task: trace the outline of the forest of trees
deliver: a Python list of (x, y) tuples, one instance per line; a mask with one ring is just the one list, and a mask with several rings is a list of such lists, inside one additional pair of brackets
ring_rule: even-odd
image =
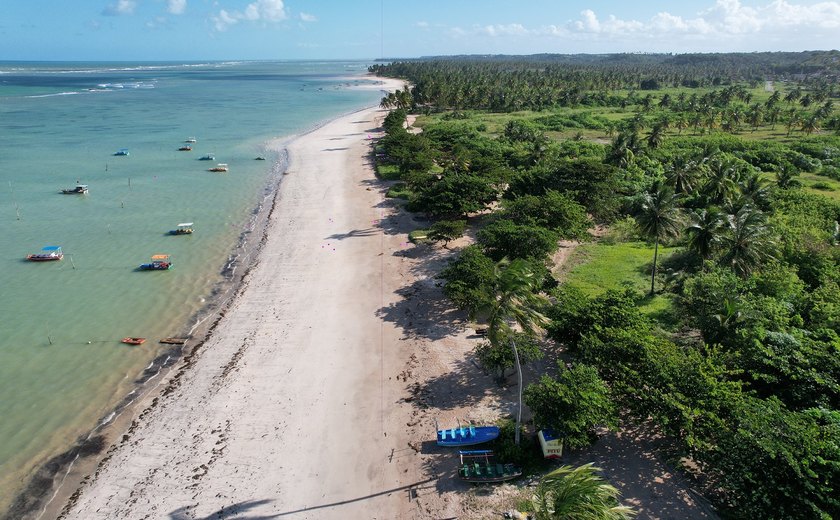
[[(545, 349), (559, 349), (565, 362), (523, 390), (536, 427), (552, 427), (566, 434), (568, 447), (585, 449), (598, 425), (615, 426), (617, 418), (656, 425), (704, 475), (703, 487), (728, 518), (840, 518), (840, 202), (816, 189), (840, 181), (840, 132), (837, 78), (840, 54), (833, 52), (712, 55), (655, 55), (494, 57), (420, 60), (371, 67), (378, 74), (406, 79), (406, 88), (384, 98), (386, 135), (377, 145), (380, 172), (399, 181), (391, 193), (407, 199), (407, 209), (428, 214), (434, 221), (429, 237), (446, 243), (461, 236), (467, 226), (478, 226), (475, 243), (461, 249), (439, 276), (453, 305), (490, 324), (490, 341), (475, 352), (482, 365), (499, 374), (540, 357)], [(587, 240), (592, 226), (628, 226), (651, 246), (648, 292), (617, 288), (592, 296), (554, 277), (549, 260), (561, 239)], [(666, 295), (668, 319), (642, 311), (643, 302)], [(425, 114), (422, 133), (407, 132), (404, 123), (409, 112)], [(806, 190), (802, 175), (824, 179)]]

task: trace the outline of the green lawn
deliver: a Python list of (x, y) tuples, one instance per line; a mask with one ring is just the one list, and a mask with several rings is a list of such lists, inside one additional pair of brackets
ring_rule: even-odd
[(840, 181), (827, 177), (810, 173), (803, 173), (798, 177), (806, 191), (824, 196), (836, 202), (840, 202)]
[[(628, 286), (645, 296), (639, 301), (639, 308), (644, 314), (665, 324), (670, 321), (669, 316), (672, 310), (672, 302), (668, 297), (657, 293), (653, 298), (648, 296), (650, 285), (650, 270), (654, 251), (653, 246), (642, 242), (629, 242), (610, 244), (596, 242), (579, 246), (559, 274), (559, 279), (578, 287), (590, 296), (596, 296), (610, 289)], [(660, 247), (660, 266), (663, 259), (679, 249)]]

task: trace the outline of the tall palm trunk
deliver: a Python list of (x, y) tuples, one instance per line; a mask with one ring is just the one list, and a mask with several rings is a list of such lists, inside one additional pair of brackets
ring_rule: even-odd
[(515, 434), (515, 443), (518, 447), (520, 443), (521, 418), (522, 404), (523, 384), (523, 380), (521, 366), (517, 348), (514, 341), (512, 339), (511, 343), (514, 354), (518, 380), (518, 403)]
[(655, 241), (655, 251), (653, 263), (650, 294), (652, 297), (654, 294), (654, 286), (657, 267), (658, 251), (658, 245), (659, 241), (658, 237)]

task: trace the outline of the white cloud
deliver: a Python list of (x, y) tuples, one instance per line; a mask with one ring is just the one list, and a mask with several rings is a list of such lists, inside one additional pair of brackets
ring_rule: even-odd
[(117, 1), (106, 6), (102, 12), (103, 15), (108, 16), (112, 16), (129, 15), (133, 14), (136, 4), (135, 0), (117, 0)]
[(783, 0), (775, 0), (763, 6), (753, 7), (743, 6), (739, 0), (716, 0), (714, 5), (697, 13), (697, 17), (688, 19), (665, 12), (658, 13), (648, 21), (628, 20), (619, 19), (611, 15), (604, 21), (599, 20), (594, 11), (588, 10), (581, 12), (581, 18), (567, 23), (567, 30), (578, 33), (601, 34), (607, 36), (626, 36), (643, 33), (655, 36), (662, 33), (680, 33), (697, 36), (710, 36), (717, 38), (750, 34), (767, 33), (783, 28), (795, 28), (801, 31), (808, 31), (809, 27), (828, 29), (840, 27), (840, 2), (835, 1), (818, 3), (811, 5), (793, 4)]
[(186, 9), (187, 5), (187, 0), (168, 0), (168, 5), (167, 9), (169, 13), (178, 15), (184, 13)]
[(246, 21), (255, 22), (259, 21), (270, 22), (279, 22), (287, 19), (288, 17), (283, 0), (258, 0), (247, 5), (244, 12), (235, 11), (229, 12), (223, 9), (221, 9), (218, 15), (211, 17), (215, 27), (218, 31), (224, 31), (231, 26), (241, 21)]
[(494, 37), (497, 36), (514, 36), (525, 35), (530, 32), (525, 27), (520, 24), (508, 24), (506, 25), (489, 25), (478, 28), (478, 32)]
[(222, 9), (217, 16), (213, 17), (213, 20), (216, 30), (221, 32), (226, 31), (228, 27), (237, 23), (239, 18), (230, 15), (227, 11)]
[(429, 27), (429, 23), (425, 21), (419, 21), (415, 23), (415, 26), (422, 29), (428, 29)]
[[(524, 26), (516, 23), (449, 27), (447, 32), (451, 38), (476, 42), (486, 45), (488, 37), (500, 42), (527, 36), (538, 46), (547, 49), (560, 47), (567, 51), (574, 47), (585, 52), (614, 51), (620, 49), (671, 52), (748, 51), (765, 50), (799, 50), (807, 48), (838, 48), (840, 29), (840, 0), (822, 1), (810, 4), (799, 0), (707, 0), (693, 15), (683, 16), (664, 11), (646, 17), (623, 18), (589, 9), (584, 10), (574, 19), (563, 22), (538, 26)], [(425, 29), (430, 26), (423, 21), (415, 24), (418, 28)]]
[(307, 22), (315, 22), (317, 21), (317, 17), (311, 14), (301, 12), (299, 16), (302, 21)]

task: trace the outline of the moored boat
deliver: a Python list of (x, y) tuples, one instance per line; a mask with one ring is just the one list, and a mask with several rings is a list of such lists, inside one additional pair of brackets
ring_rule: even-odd
[(187, 143), (196, 143), (197, 141), (198, 140), (194, 137), (189, 137), (184, 141)]
[(57, 261), (63, 259), (63, 254), (60, 246), (46, 246), (42, 248), (40, 253), (38, 253), (27, 255), (27, 260), (36, 262), (53, 261)]
[(63, 189), (59, 193), (66, 194), (87, 194), (89, 190), (87, 185), (79, 184), (73, 188)]
[(166, 338), (159, 339), (159, 343), (166, 344), (179, 345), (183, 345), (187, 342), (188, 338), (181, 338), (170, 337)]
[(192, 149), (191, 145), (187, 144), (184, 144), (177, 149), (180, 151), (192, 151)]
[(169, 255), (161, 254), (156, 254), (151, 257), (151, 262), (142, 264), (137, 268), (140, 270), (169, 270), (172, 266)]
[(228, 165), (225, 163), (218, 163), (215, 167), (209, 168), (208, 171), (215, 172), (227, 172), (228, 170)]
[(471, 450), (469, 451), (460, 451), (460, 464), (458, 470), (458, 477), (462, 480), (473, 483), (493, 483), (502, 482), (516, 478), (522, 475), (522, 469), (515, 465), (510, 463), (495, 463), (493, 451), (489, 450)]
[(456, 447), (476, 445), (496, 439), (500, 433), (499, 427), (495, 426), (468, 426), (448, 429), (438, 429), (436, 443), (440, 446)]
[(139, 345), (145, 342), (147, 338), (135, 337), (126, 337), (121, 340), (122, 343), (134, 345)]
[(215, 160), (215, 156), (212, 154), (205, 154), (199, 158), (199, 160), (208, 161), (210, 161)]
[(176, 229), (170, 231), (169, 233), (173, 235), (184, 235), (193, 233), (193, 225), (192, 221), (187, 223), (182, 223), (178, 224)]
[(115, 156), (129, 156), (130, 154), (128, 149), (126, 148), (122, 148), (113, 154)]

